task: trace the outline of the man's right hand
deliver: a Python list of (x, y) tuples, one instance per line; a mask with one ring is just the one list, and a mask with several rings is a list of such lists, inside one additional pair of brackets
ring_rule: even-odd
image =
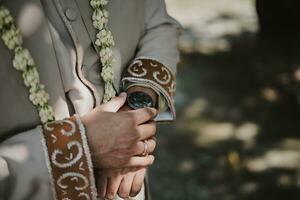
[[(126, 93), (123, 93), (119, 96), (114, 98), (107, 103), (99, 106), (89, 113), (81, 117), (82, 122), (85, 126), (87, 133), (88, 142), (91, 150), (92, 160), (95, 168), (114, 168), (137, 167), (145, 167), (151, 165), (154, 161), (154, 156), (151, 155), (147, 156), (141, 156), (144, 152), (144, 140), (152, 140), (151, 137), (155, 136), (156, 129), (156, 125), (153, 119), (157, 116), (157, 111), (152, 108), (146, 108), (137, 110), (133, 110), (121, 112), (116, 112), (126, 103)], [(147, 153), (152, 153), (155, 147), (149, 146)], [(155, 144), (155, 140), (154, 142), (147, 142), (150, 144)]]

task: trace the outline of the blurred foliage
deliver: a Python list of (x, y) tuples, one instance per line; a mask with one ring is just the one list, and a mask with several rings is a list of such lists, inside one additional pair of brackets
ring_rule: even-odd
[[(150, 179), (153, 198), (157, 200), (264, 200), (268, 199), (277, 200), (295, 200), (300, 198), (300, 126), (299, 87), (300, 77), (299, 46), (300, 42), (296, 34), (263, 34), (257, 29), (258, 23), (255, 11), (255, 3), (251, 0), (188, 0), (184, 1), (168, 0), (169, 11), (184, 24), (185, 28), (180, 45), (182, 53), (182, 61), (179, 67), (176, 103), (178, 119), (174, 125), (160, 125), (158, 133), (158, 147), (156, 157), (156, 163), (150, 170)], [(190, 4), (189, 17), (181, 8), (187, 9)]]

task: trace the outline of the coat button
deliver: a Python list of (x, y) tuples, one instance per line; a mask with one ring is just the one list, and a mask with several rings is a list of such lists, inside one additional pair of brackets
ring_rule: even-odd
[(75, 21), (77, 19), (77, 15), (76, 11), (70, 8), (68, 8), (65, 10), (65, 14), (68, 19), (68, 20), (73, 21)]

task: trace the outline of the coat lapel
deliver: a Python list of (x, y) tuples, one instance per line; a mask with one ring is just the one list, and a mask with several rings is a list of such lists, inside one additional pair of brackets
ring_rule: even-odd
[(89, 4), (89, 0), (84, 1), (82, 0), (75, 0), (77, 4), (80, 11), (80, 14), (83, 21), (86, 29), (87, 29), (88, 33), (93, 44), (95, 49), (96, 49), (95, 40), (97, 32), (92, 23), (92, 21), (91, 19), (93, 11)]

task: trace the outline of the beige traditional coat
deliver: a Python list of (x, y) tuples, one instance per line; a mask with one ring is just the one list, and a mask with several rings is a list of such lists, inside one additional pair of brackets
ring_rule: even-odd
[[(30, 103), (28, 89), (24, 86), (22, 76), (12, 65), (13, 53), (6, 48), (0, 39), (0, 139), (0, 199), (10, 200), (29, 199), (90, 199), (95, 199), (93, 172), (83, 126), (76, 117), (69, 118), (75, 114), (82, 115), (88, 112), (101, 103), (104, 84), (99, 75), (101, 68), (98, 55), (94, 44), (96, 31), (93, 27), (91, 17), (93, 11), (89, 5), (89, 0), (0, 0), (2, 4), (10, 10), (24, 38), (24, 46), (29, 49), (37, 65), (41, 80), (50, 95), (50, 104), (54, 107), (56, 120), (67, 119), (63, 121), (56, 121), (45, 126), (40, 126), (39, 118), (36, 108)], [(167, 14), (164, 0), (110, 0), (107, 8), (110, 13), (109, 22), (109, 28), (112, 32), (115, 40), (114, 54), (117, 60), (113, 66), (115, 74), (114, 86), (119, 91), (124, 89), (124, 85), (135, 84), (153, 88), (167, 104), (167, 109), (158, 115), (157, 121), (172, 121), (175, 117), (173, 102), (173, 97), (175, 90), (176, 65), (179, 59), (177, 48), (177, 41), (179, 24)], [(77, 160), (71, 158), (72, 164), (61, 164), (67, 160), (63, 158), (56, 160), (51, 157), (57, 148), (65, 155), (82, 151)], [(73, 190), (67, 183), (75, 180), (80, 185), (71, 192), (73, 196), (68, 196), (68, 190)], [(144, 194), (140, 194), (136, 199), (143, 199)], [(58, 141), (65, 146), (56, 146)], [(72, 152), (75, 147), (79, 149)], [(65, 134), (61, 134), (63, 129)]]

